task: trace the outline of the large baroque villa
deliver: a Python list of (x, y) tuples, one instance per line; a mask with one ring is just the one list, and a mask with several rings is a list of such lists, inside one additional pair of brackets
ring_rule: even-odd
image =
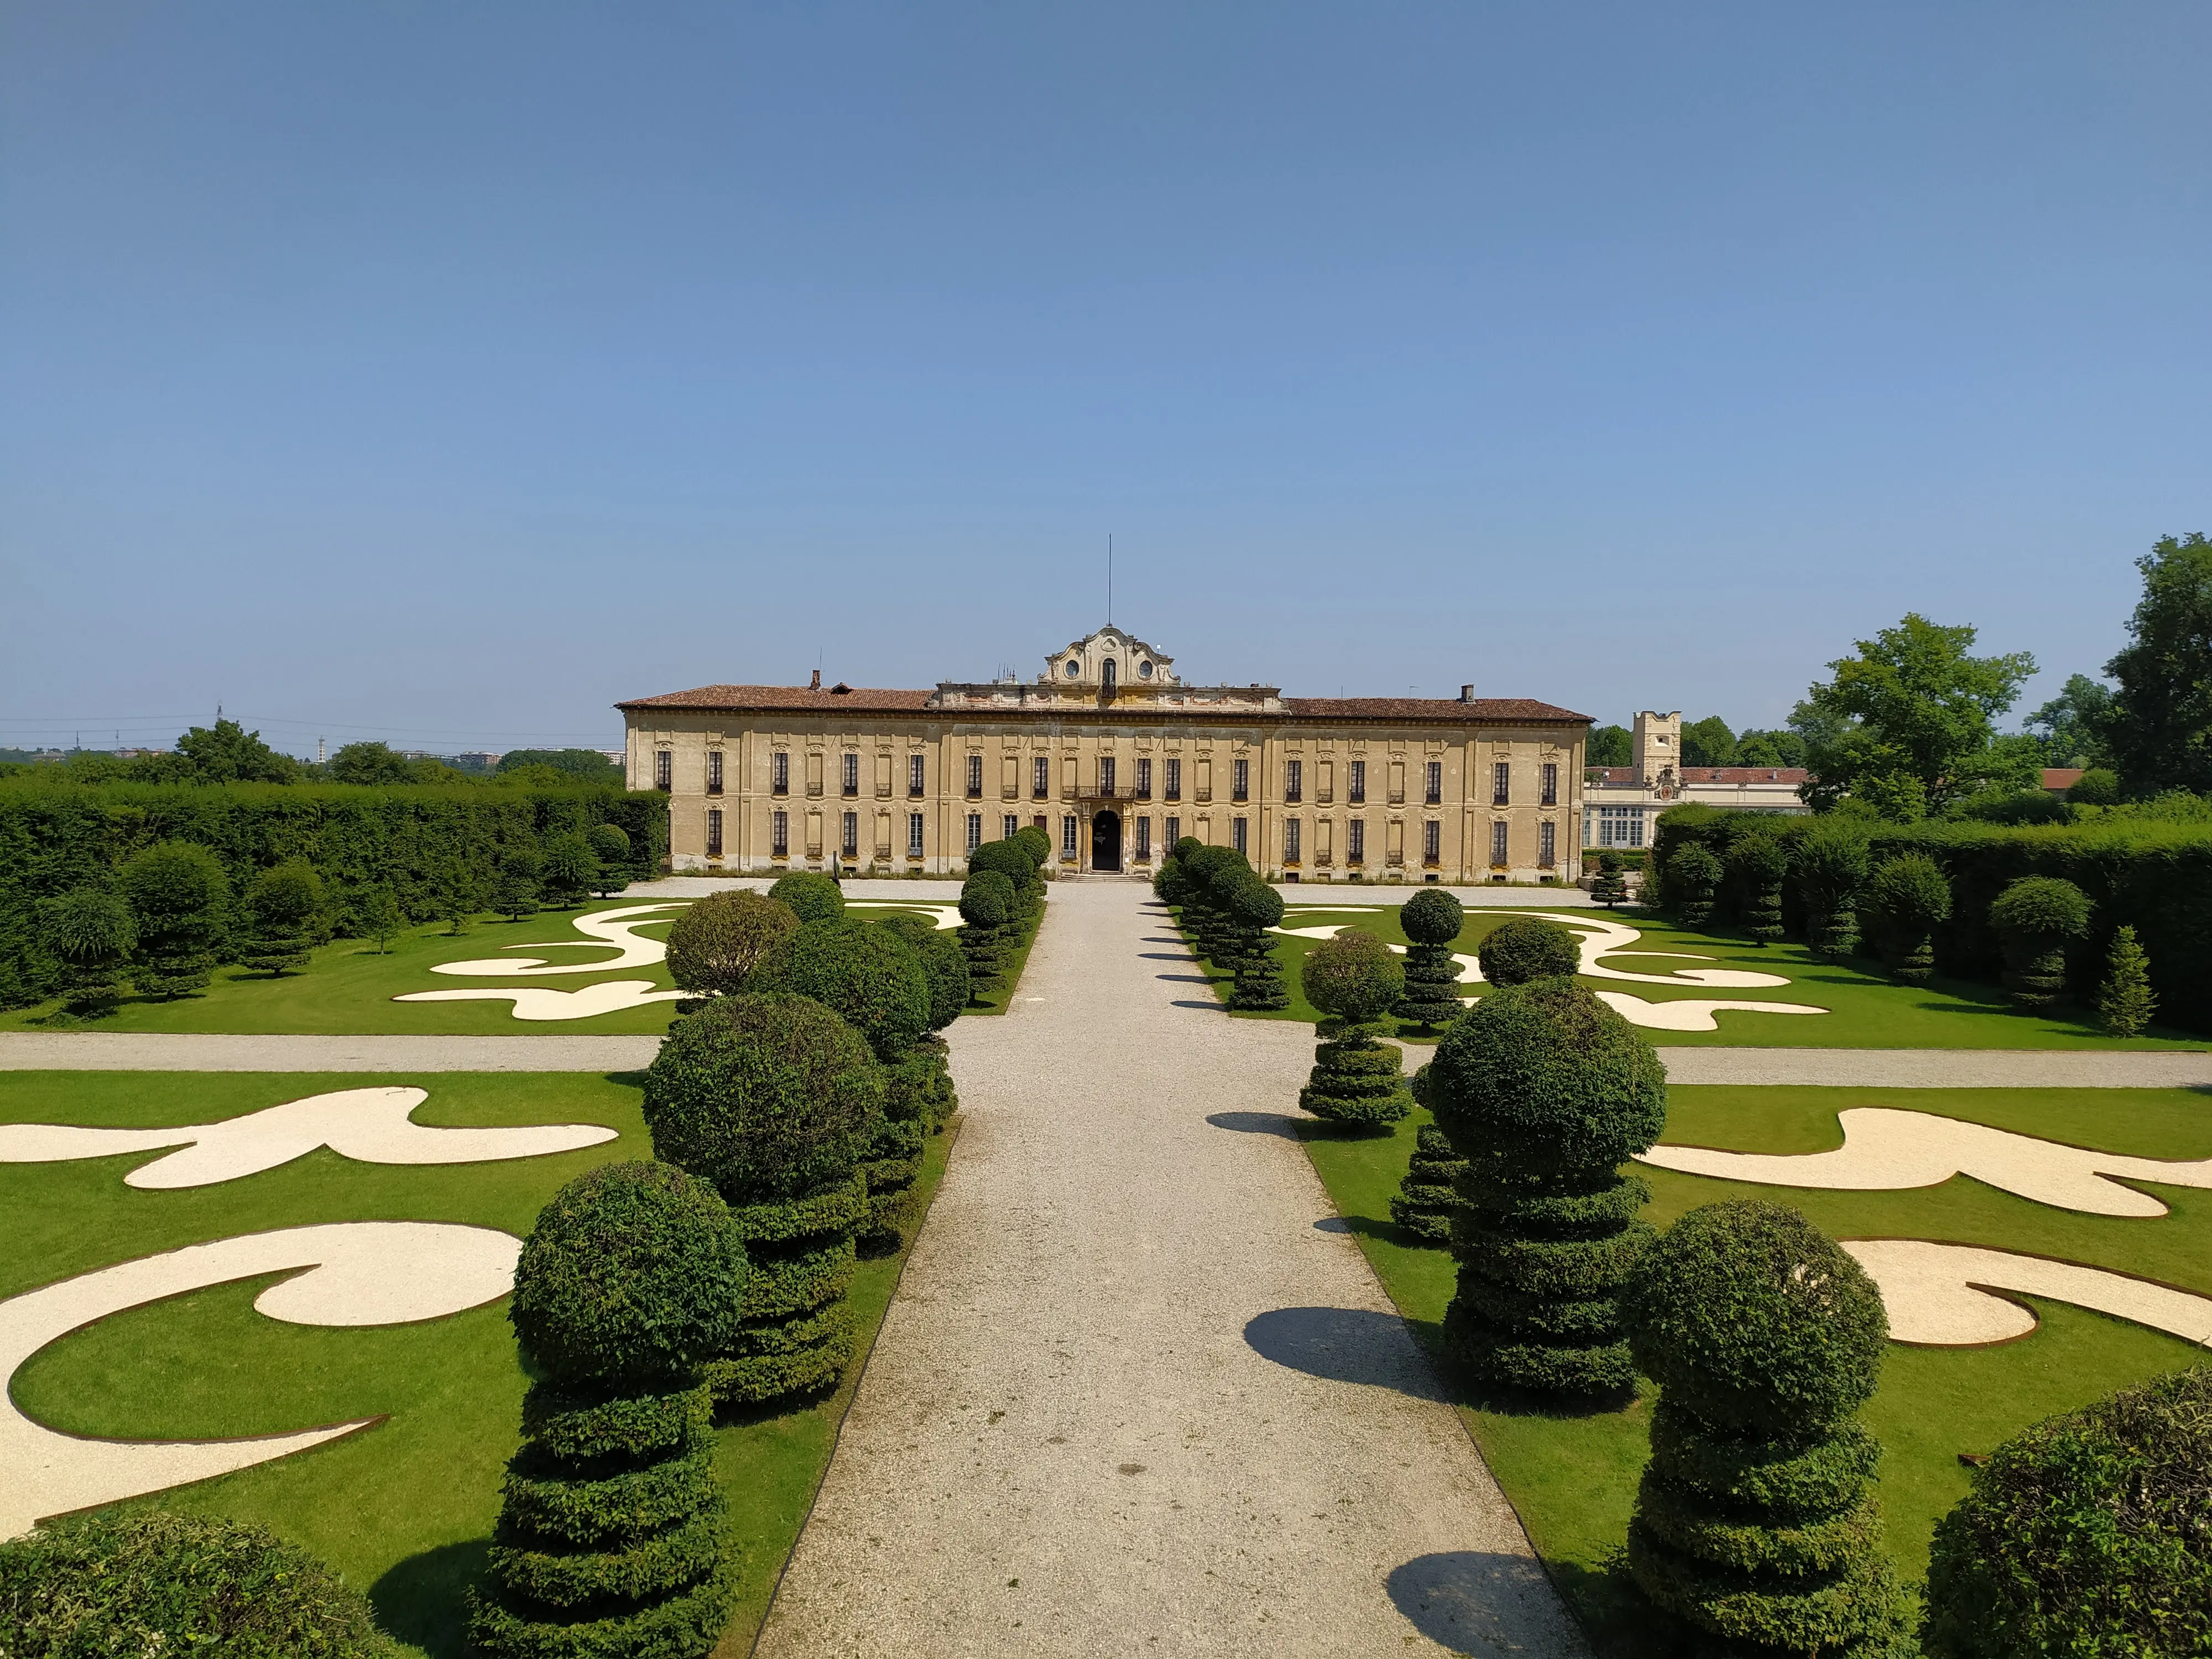
[(1033, 824), (1053, 836), (1060, 872), (1147, 872), (1181, 836), (1238, 848), (1264, 873), (1286, 880), (1570, 883), (1579, 879), (1586, 716), (1530, 698), (1476, 698), (1470, 685), (1456, 699), (1285, 697), (1276, 686), (1186, 685), (1166, 655), (1111, 625), (1052, 653), (1035, 682), (939, 683), (933, 690), (868, 690), (848, 686), (714, 685), (624, 702), (629, 785), (666, 793), (675, 868), (744, 871), (839, 867), (853, 873), (957, 873), (975, 846)]

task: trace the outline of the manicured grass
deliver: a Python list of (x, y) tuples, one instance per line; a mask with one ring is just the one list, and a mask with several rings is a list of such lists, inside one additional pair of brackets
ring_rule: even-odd
[[(380, 1425), (309, 1452), (144, 1499), (149, 1504), (258, 1521), (321, 1556), (368, 1593), (386, 1627), (428, 1655), (459, 1655), (466, 1589), (481, 1570), (526, 1383), (503, 1301), (419, 1325), (348, 1330), (283, 1324), (252, 1311), (267, 1276), (126, 1311), (52, 1343), (18, 1371), (14, 1395), (20, 1407), (55, 1429), (100, 1437), (203, 1438), (264, 1434), (387, 1413)], [(170, 1193), (126, 1189), (122, 1176), (158, 1152), (88, 1162), (0, 1167), (0, 1296), (123, 1261), (236, 1234), (343, 1219), (420, 1219), (477, 1223), (526, 1235), (546, 1199), (569, 1178), (603, 1161), (650, 1158), (635, 1075), (490, 1074), (376, 1075), (27, 1073), (0, 1076), (0, 1121), (143, 1126), (213, 1121), (331, 1089), (410, 1083), (429, 1091), (416, 1121), (441, 1124), (604, 1123), (622, 1132), (618, 1139), (569, 1154), (486, 1164), (398, 1167), (355, 1164), (324, 1149), (275, 1170), (221, 1185)], [(745, 1652), (823, 1474), (858, 1370), (836, 1395), (795, 1410), (753, 1417), (719, 1428), (718, 1469), (744, 1560), (743, 1601), (723, 1653)], [(882, 1320), (904, 1257), (863, 1263), (852, 1297), (868, 1340)], [(933, 1196), (950, 1150), (949, 1134), (928, 1143), (921, 1203)]]
[[(1887, 1449), (1881, 1483), (1889, 1547), (1906, 1580), (1923, 1577), (1933, 1524), (1967, 1489), (1959, 1453), (1984, 1453), (2026, 1425), (2151, 1376), (2203, 1360), (2202, 1351), (2165, 1334), (2039, 1297), (2029, 1301), (2042, 1322), (2027, 1339), (1976, 1350), (1890, 1346), (1881, 1385), (1866, 1418)], [(2033, 1203), (1960, 1176), (1933, 1188), (1899, 1193), (1844, 1193), (1747, 1185), (1637, 1166), (1655, 1191), (1649, 1217), (1662, 1225), (1689, 1208), (1729, 1197), (1756, 1197), (1796, 1206), (1833, 1236), (1921, 1237), (1978, 1243), (2115, 1268), (2212, 1295), (2212, 1192), (2158, 1188), (2170, 1215), (2142, 1219), (2089, 1216)], [(1647, 1452), (1647, 1397), (1626, 1410), (1578, 1417), (1547, 1414), (1521, 1402), (1466, 1396), (1462, 1410), (1540, 1553), (1609, 1659), (1644, 1654), (1644, 1621), (1614, 1564)], [(2193, 1090), (1929, 1091), (1677, 1087), (1670, 1090), (1668, 1141), (1771, 1152), (1813, 1152), (1841, 1144), (1836, 1111), (1855, 1104), (1930, 1111), (2051, 1139), (2176, 1160), (2212, 1156), (2212, 1110)], [(1388, 1218), (1423, 1112), (1385, 1136), (1352, 1139), (1311, 1123), (1304, 1131), (1310, 1157), (1383, 1285), (1422, 1341), (1434, 1345), (1455, 1275), (1447, 1251), (1421, 1247)]]
[[(1952, 980), (1915, 988), (1893, 981), (1863, 957), (1836, 963), (1817, 960), (1799, 943), (1761, 946), (1744, 935), (1695, 932), (1626, 909), (1587, 913), (1638, 929), (1641, 938), (1607, 963), (1629, 972), (1663, 974), (1677, 968), (1737, 968), (1786, 977), (1786, 986), (1750, 989), (1650, 984), (1585, 977), (1581, 981), (1595, 989), (1626, 992), (1649, 1001), (1704, 999), (1799, 1003), (1828, 1009), (1825, 1015), (1767, 1015), (1735, 1010), (1717, 1012), (1717, 1030), (1707, 1032), (1646, 1031), (1661, 1045), (1871, 1048), (2203, 1050), (2206, 1040), (2165, 1030), (2137, 1039), (2112, 1039), (2094, 1026), (2088, 1009), (2069, 1004), (2043, 1013), (2018, 1010), (1996, 987)], [(1239, 1018), (1316, 1021), (1320, 1017), (1299, 992), (1299, 965), (1318, 940), (1271, 934), (1292, 1001), (1285, 1011), (1238, 1014)], [(1395, 911), (1318, 910), (1286, 914), (1285, 927), (1351, 925), (1393, 944), (1407, 944)], [(1454, 951), (1473, 956), (1487, 933), (1518, 911), (1471, 910)], [(1431, 1042), (1435, 1036), (1407, 1024), (1398, 1033), (1408, 1042)], [(1632, 951), (1688, 952), (1703, 960), (1632, 955)], [(1228, 977), (1210, 969), (1225, 1000)]]

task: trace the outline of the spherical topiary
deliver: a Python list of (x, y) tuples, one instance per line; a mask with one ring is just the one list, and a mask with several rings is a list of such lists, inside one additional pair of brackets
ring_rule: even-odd
[(142, 961), (137, 975), (141, 989), (149, 994), (173, 1000), (207, 985), (215, 964), (214, 947), (221, 941), (230, 890), (228, 878), (216, 854), (197, 843), (169, 841), (157, 843), (134, 856), (121, 867), (120, 885), (136, 924)]
[(1012, 839), (1014, 843), (1024, 849), (1030, 860), (1033, 868), (1041, 871), (1051, 860), (1053, 849), (1049, 836), (1041, 827), (1032, 824), (1022, 827)]
[(1902, 1603), (1884, 1552), (1881, 1514), (1871, 1481), (1881, 1449), (1852, 1415), (1875, 1391), (1887, 1334), (1880, 1294), (1854, 1259), (1795, 1211), (1762, 1201), (1712, 1204), (1684, 1216), (1644, 1254), (1621, 1298), (1636, 1359), (1662, 1388), (1651, 1428), (1653, 1455), (1642, 1480), (1627, 1549), (1632, 1574), (1656, 1604), (1747, 1655), (1838, 1655), (1901, 1659), (1911, 1650), (1904, 1633)]
[(1559, 923), (1534, 917), (1516, 917), (1505, 920), (1483, 938), (1478, 949), (1478, 963), (1486, 982), (1494, 986), (1517, 985), (1537, 980), (1577, 975), (1581, 966), (1580, 944), (1574, 932)]
[(1343, 928), (1307, 952), (1300, 967), (1301, 984), (1306, 1000), (1322, 1013), (1351, 1024), (1364, 1024), (1380, 1019), (1403, 994), (1404, 975), (1400, 960), (1379, 939), (1353, 928)]
[(968, 1005), (972, 996), (970, 973), (966, 957), (953, 930), (940, 929), (922, 917), (908, 915), (892, 915), (878, 923), (906, 942), (921, 964), (930, 987), (929, 1031), (940, 1030), (952, 1023)]
[(1720, 860), (1701, 844), (1692, 842), (1676, 849), (1669, 857), (1664, 868), (1664, 888), (1667, 902), (1682, 924), (1690, 927), (1702, 927), (1710, 916), (1714, 894), (1725, 872)]
[(1014, 890), (1016, 915), (1026, 915), (1042, 894), (1042, 884), (1029, 847), (1014, 838), (981, 844), (968, 856), (969, 876), (982, 872), (994, 872), (1005, 876)]
[(1224, 896), (1223, 909), (1239, 935), (1235, 986), (1228, 1003), (1233, 1010), (1276, 1011), (1289, 1006), (1289, 997), (1267, 931), (1279, 924), (1285, 909), (1281, 897), (1273, 888), (1255, 875), (1232, 884)]
[(1782, 887), (1789, 868), (1789, 857), (1778, 840), (1771, 834), (1754, 833), (1743, 836), (1729, 849), (1726, 868), (1737, 892), (1747, 931), (1763, 945), (1783, 937)]
[(889, 1060), (902, 1053), (927, 1029), (932, 1000), (927, 975), (913, 949), (893, 932), (855, 919), (808, 922), (766, 951), (755, 972), (759, 988), (809, 997), (832, 1010), (867, 1039), (879, 1058)]
[(523, 1348), (548, 1376), (578, 1388), (648, 1387), (685, 1376), (730, 1340), (736, 1331), (747, 1268), (745, 1254), (723, 1200), (708, 1183), (669, 1164), (640, 1162), (602, 1165), (570, 1182), (547, 1204), (521, 1250), (508, 1314)]
[(1465, 912), (1462, 902), (1454, 895), (1441, 889), (1425, 889), (1409, 898), (1400, 910), (1400, 927), (1413, 945), (1446, 945), (1457, 939), (1464, 926)]
[(1999, 1446), (1973, 1474), (1971, 1491), (1936, 1526), (1930, 1558), (1921, 1643), (1932, 1659), (2006, 1659), (2055, 1653), (2094, 1659), (2182, 1659), (2212, 1652), (2212, 1365), (2167, 1375), (2035, 1425)]
[(839, 884), (826, 875), (817, 872), (791, 872), (779, 878), (769, 889), (768, 897), (788, 907), (802, 922), (839, 919), (844, 915), (844, 897)]
[(0, 1649), (15, 1659), (78, 1659), (78, 1656), (184, 1654), (285, 1656), (287, 1659), (397, 1659), (399, 1650), (376, 1629), (368, 1601), (324, 1564), (258, 1525), (157, 1509), (55, 1520), (0, 1546)]
[(1446, 1320), (1446, 1345), (1455, 1357), (1486, 1382), (1544, 1392), (1588, 1396), (1632, 1388), (1634, 1376), (1616, 1304), (1620, 1288), (1651, 1235), (1637, 1212), (1650, 1194), (1643, 1181), (1617, 1173), (1618, 1165), (1654, 1142), (1665, 1124), (1665, 1074), (1654, 1049), (1635, 1028), (1571, 980), (1554, 977), (1493, 989), (1443, 1036), (1425, 1080), (1430, 1107), (1466, 1166), (1456, 1184), (1462, 1207), (1453, 1224), (1459, 1283)]
[(1406, 991), (1393, 1011), (1401, 1018), (1432, 1029), (1447, 1024), (1464, 1012), (1465, 1006), (1459, 994), (1459, 964), (1449, 948), (1464, 927), (1464, 908), (1455, 896), (1440, 889), (1425, 889), (1408, 900), (1400, 911), (1400, 925), (1411, 943), (1405, 963)]
[(2065, 991), (2066, 945), (2087, 935), (2092, 905), (2076, 884), (2057, 878), (2030, 877), (2014, 881), (1991, 903), (1988, 917), (2006, 955), (2004, 983), (2015, 1002), (2027, 1006), (2042, 1006), (2057, 1000)]
[(666, 961), (672, 980), (680, 988), (703, 995), (735, 995), (744, 991), (763, 956), (800, 927), (797, 915), (786, 904), (746, 890), (711, 894), (679, 914), (670, 927), (666, 945)]
[(1925, 983), (1934, 974), (1933, 929), (1950, 916), (1953, 903), (1950, 884), (1938, 863), (1923, 854), (1905, 854), (1885, 861), (1870, 877), (1864, 907), (1872, 921), (1876, 945), (1884, 963), (1896, 978), (1906, 983)]
[(624, 864), (631, 855), (631, 844), (629, 836), (621, 826), (610, 823), (601, 823), (589, 830), (588, 842), (593, 853), (605, 865)]
[(1327, 1017), (1320, 1026), (1315, 1065), (1299, 1097), (1302, 1109), (1323, 1120), (1376, 1131), (1402, 1119), (1412, 1108), (1398, 1048), (1378, 1041), (1381, 1018), (1403, 996), (1404, 975), (1397, 957), (1374, 936), (1346, 928), (1309, 951), (1301, 967), (1302, 985), (1308, 1001)]

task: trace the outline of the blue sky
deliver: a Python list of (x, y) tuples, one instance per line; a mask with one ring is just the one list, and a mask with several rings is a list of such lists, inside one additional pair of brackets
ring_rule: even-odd
[(167, 738), (221, 702), (296, 749), (362, 734), (439, 747), (614, 738), (614, 699), (720, 680), (915, 684), (1019, 668), (1103, 619), (1105, 538), (1118, 549), (1115, 617), (1203, 679), (1274, 681), (1296, 692), (1534, 695), (1610, 720), (1649, 704), (1768, 725), (1850, 641), (1915, 608), (2043, 663), (2030, 703), (2116, 649), (2136, 586), (2130, 562), (2160, 534), (2212, 527), (2212, 128), (2202, 116), (2212, 14), (2204, 5), (651, 5), (8, 3), (0, 38), (0, 740)]

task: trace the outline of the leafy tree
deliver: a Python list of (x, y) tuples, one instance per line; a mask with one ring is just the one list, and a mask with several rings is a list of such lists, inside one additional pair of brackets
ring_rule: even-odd
[(485, 902), (487, 884), (476, 863), (457, 854), (449, 853), (440, 860), (433, 881), (438, 916), (447, 922), (450, 935), (464, 934), (479, 908)]
[(590, 886), (595, 896), (609, 896), (627, 885), (630, 878), (631, 843), (629, 835), (618, 825), (605, 822), (592, 828), (587, 837), (591, 849), (599, 865)]
[(1893, 976), (1905, 983), (1923, 984), (1932, 977), (1934, 968), (1933, 931), (1950, 916), (1953, 901), (1949, 881), (1936, 861), (1923, 854), (1907, 854), (1886, 860), (1870, 878), (1865, 907), (1873, 923), (1873, 933), (1879, 953)]
[(2120, 799), (2120, 782), (2117, 773), (2106, 768), (2091, 768), (2084, 770), (2081, 775), (2067, 791), (2066, 799), (2069, 804), (2102, 806), (2117, 805)]
[(395, 894), (388, 884), (380, 884), (370, 890), (361, 903), (357, 918), (363, 935), (376, 944), (380, 954), (389, 954), (390, 941), (405, 931), (406, 917)]
[(326, 767), (331, 781), (359, 785), (404, 785), (416, 781), (414, 763), (380, 741), (361, 741), (343, 745), (331, 757)]
[(2025, 721), (2026, 729), (2040, 743), (2044, 764), (2057, 768), (2098, 766), (2109, 759), (2103, 732), (2112, 714), (2113, 695), (2110, 687), (2080, 673), (2069, 676), (2059, 695), (2038, 708)]
[(1799, 887), (1806, 902), (1808, 945), (1814, 955), (1832, 959), (1850, 955), (1856, 947), (1859, 928), (1856, 910), (1869, 875), (1869, 844), (1859, 824), (1832, 813), (1796, 841), (1795, 853)]
[(2130, 792), (2145, 795), (2175, 788), (2212, 793), (2212, 540), (2195, 532), (2182, 538), (2163, 537), (2137, 563), (2144, 592), (2128, 624), (2132, 641), (2106, 664), (2105, 672), (2118, 684), (2101, 726), (2109, 753)]
[(1735, 763), (1737, 738), (1722, 718), (1716, 715), (1685, 724), (1682, 730), (1682, 755), (1684, 764), (1710, 767), (1729, 766)]
[(1449, 947), (1464, 928), (1464, 908), (1455, 896), (1439, 889), (1425, 889), (1409, 898), (1400, 910), (1400, 926), (1410, 942), (1405, 966), (1406, 994), (1392, 1012), (1431, 1030), (1457, 1018), (1466, 1009), (1459, 993), (1459, 964)]
[(496, 775), (504, 778), (543, 767), (564, 778), (597, 784), (618, 786), (623, 781), (623, 769), (595, 750), (570, 748), (559, 750), (518, 750), (502, 755), (495, 769)]
[(1782, 887), (1789, 868), (1788, 854), (1776, 836), (1753, 833), (1739, 837), (1729, 850), (1727, 870), (1740, 897), (1747, 931), (1763, 946), (1780, 939), (1783, 935)]
[(1404, 973), (1397, 957), (1375, 936), (1347, 927), (1309, 951), (1301, 965), (1302, 986), (1308, 1001), (1326, 1017), (1317, 1028), (1316, 1062), (1299, 1097), (1300, 1107), (1316, 1117), (1378, 1131), (1406, 1116), (1412, 1103), (1401, 1072), (1400, 1050), (1376, 1040), (1383, 1031), (1382, 1018), (1404, 995)]
[(1807, 744), (1803, 735), (1791, 727), (1765, 730), (1747, 729), (1737, 736), (1735, 765), (1796, 768), (1804, 765)]
[(734, 995), (744, 991), (764, 954), (799, 927), (799, 918), (787, 905), (748, 890), (714, 893), (682, 911), (669, 928), (665, 959), (672, 980), (679, 988), (702, 995)]
[(263, 743), (258, 732), (246, 733), (237, 721), (219, 718), (212, 728), (193, 726), (179, 738), (176, 751), (191, 764), (195, 781), (207, 782), (261, 781), (288, 784), (298, 779), (299, 763)]
[(1820, 739), (1808, 743), (1807, 799), (1818, 811), (1848, 794), (1869, 799), (1887, 811), (1933, 812), (1990, 783), (2032, 783), (2038, 754), (2032, 738), (1996, 739), (1992, 721), (2012, 706), (2036, 665), (2027, 652), (1980, 659), (1968, 654), (1977, 635), (1971, 626), (1942, 626), (1910, 612), (1898, 626), (1857, 642), (1858, 655), (1831, 662), (1833, 680), (1811, 687), (1806, 702), (1826, 723)]
[(2003, 981), (2016, 1003), (2031, 1007), (2046, 1006), (2064, 994), (2067, 944), (2087, 935), (2091, 906), (2087, 896), (2076, 884), (2059, 878), (2028, 877), (2012, 882), (1990, 905), (1990, 921), (2002, 946), (2006, 963)]
[(138, 983), (144, 993), (169, 1000), (204, 988), (211, 977), (230, 896), (228, 879), (213, 852), (196, 843), (169, 840), (156, 843), (134, 857), (122, 867), (121, 885), (136, 921), (139, 944)]
[(2157, 1003), (2148, 979), (2148, 959), (2132, 926), (2125, 925), (2117, 928), (2108, 957), (2106, 977), (2099, 999), (2100, 1021), (2109, 1034), (2120, 1037), (2136, 1036), (2148, 1026)]
[(522, 844), (508, 848), (501, 859), (499, 869), (492, 885), (489, 901), (492, 908), (514, 921), (535, 913), (538, 906), (543, 862), (535, 848)]
[(1586, 742), (1584, 764), (1593, 767), (1622, 767), (1632, 764), (1632, 739), (1629, 729), (1616, 724), (1592, 727)]
[(66, 1012), (79, 1018), (95, 1018), (112, 1012), (125, 994), (124, 970), (137, 944), (137, 929), (129, 906), (115, 895), (94, 888), (83, 888), (42, 902), (40, 913), (42, 943), (66, 968), (63, 1003)]
[(550, 836), (543, 844), (543, 883), (556, 908), (566, 908), (579, 902), (599, 873), (599, 861), (586, 837), (580, 832), (572, 831)]
[(253, 936), (247, 941), (240, 958), (246, 967), (275, 977), (306, 965), (309, 960), (310, 926), (324, 904), (324, 886), (319, 873), (303, 860), (292, 859), (258, 873), (246, 893), (246, 908), (253, 925)]

